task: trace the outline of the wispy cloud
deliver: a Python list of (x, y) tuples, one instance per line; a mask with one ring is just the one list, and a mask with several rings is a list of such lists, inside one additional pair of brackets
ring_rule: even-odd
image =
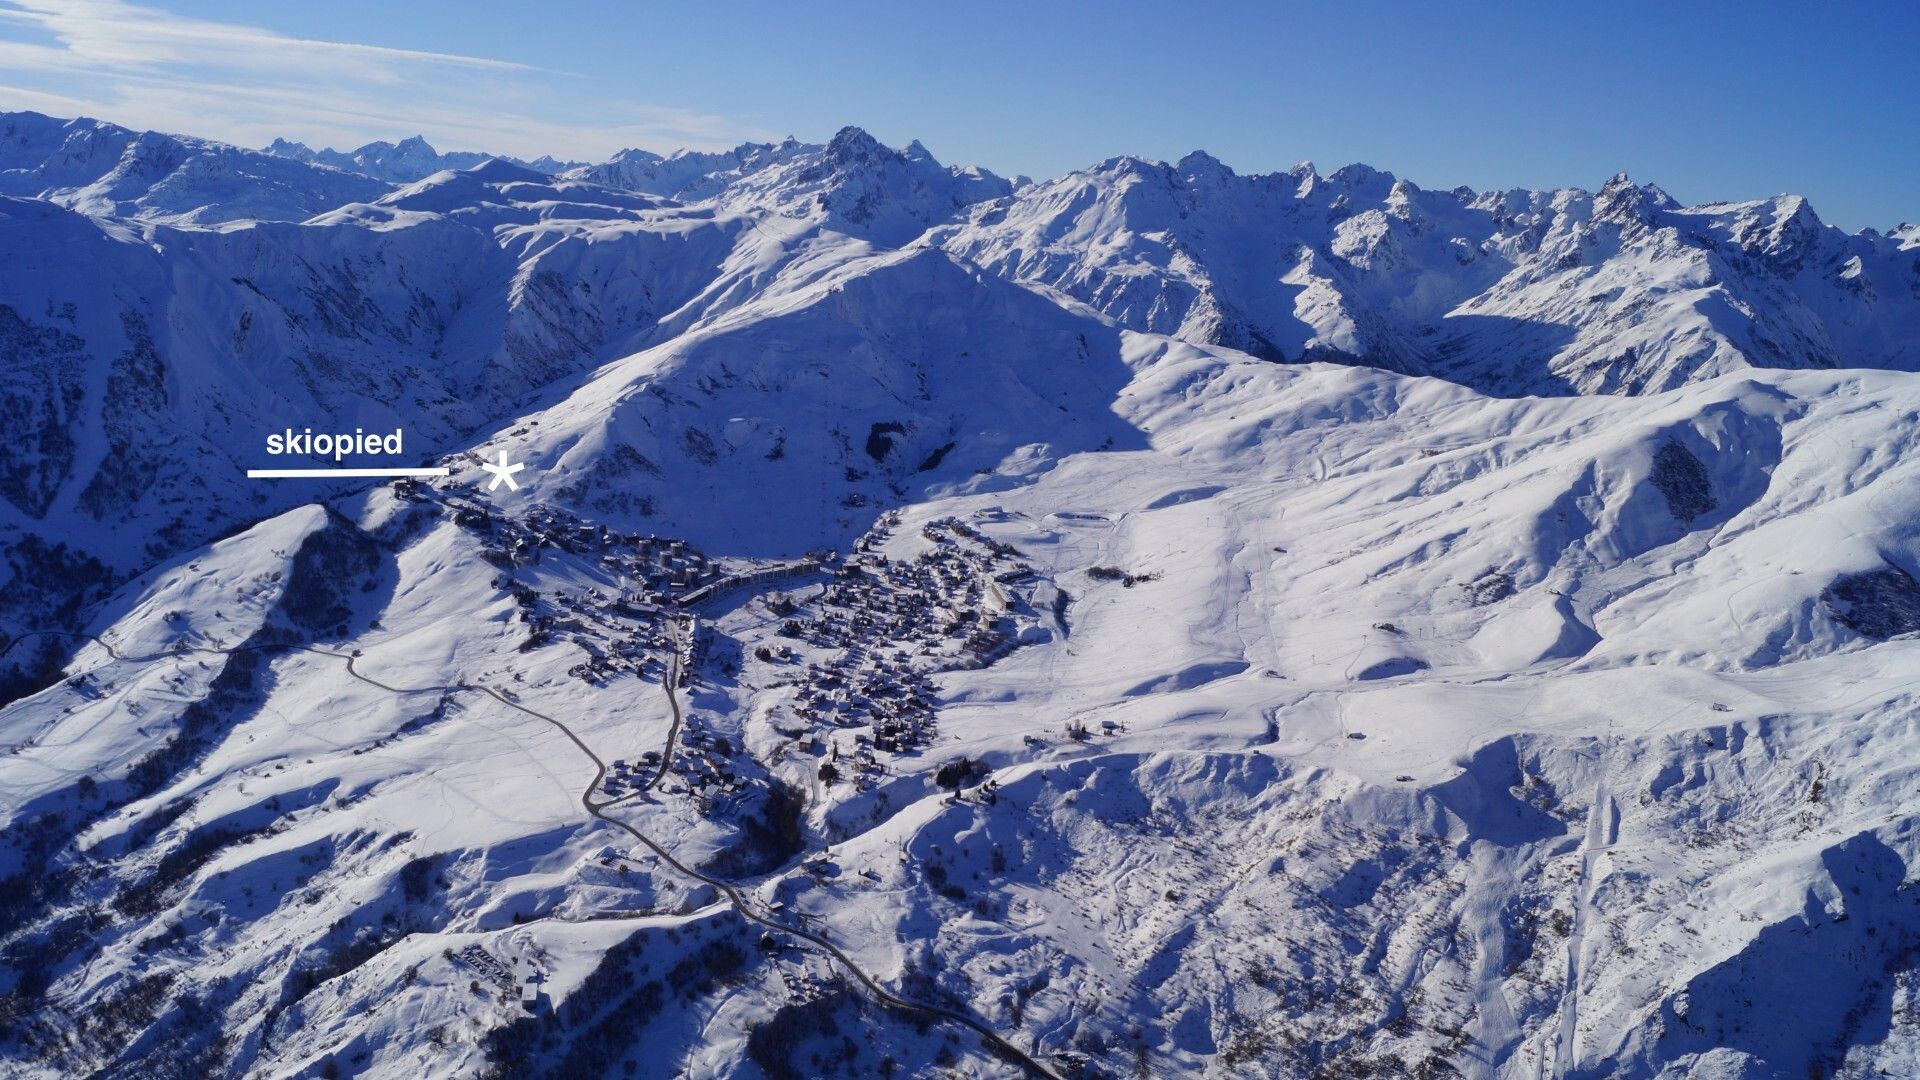
[(0, 0), (0, 68), (11, 85), (0, 85), (0, 107), (92, 115), (119, 123), (258, 145), (278, 136), (346, 148), (375, 139), (422, 133), (444, 149), (479, 149), (520, 155), (600, 158), (623, 146), (712, 148), (772, 134), (716, 115), (661, 106), (580, 102), (581, 81), (568, 75), (502, 59), (294, 37), (259, 27), (178, 16), (165, 10), (114, 0)]

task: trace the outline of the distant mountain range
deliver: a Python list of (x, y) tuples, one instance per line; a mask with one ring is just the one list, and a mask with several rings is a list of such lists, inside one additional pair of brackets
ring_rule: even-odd
[(438, 153), (420, 137), (340, 153), (278, 140), (261, 153), (195, 139), (21, 113), (0, 117), (0, 190), (93, 213), (175, 224), (303, 220), (435, 175), (499, 159), (570, 182), (792, 218), (826, 207), (847, 232), (887, 246), (931, 243), (1014, 281), (1051, 288), (1128, 326), (1289, 360), (1311, 357), (1438, 375), (1497, 393), (1632, 392), (1663, 389), (1741, 366), (1911, 368), (1920, 363), (1919, 225), (1850, 235), (1823, 224), (1802, 197), (1682, 207), (1657, 187), (1616, 176), (1597, 191), (1429, 191), (1359, 164), (1323, 176), (1307, 164), (1279, 174), (1242, 176), (1201, 152), (1172, 165), (1119, 157), (1055, 180), (1019, 187), (982, 170), (947, 170), (917, 143), (897, 152), (850, 128), (825, 146), (790, 140), (718, 153), (627, 150), (593, 166), (544, 158), (528, 164), (471, 152)]
[(438, 152), (421, 136), (413, 136), (396, 144), (384, 141), (371, 142), (349, 152), (336, 151), (330, 148), (315, 151), (300, 143), (278, 138), (263, 149), (266, 154), (304, 162), (325, 165), (395, 184), (411, 183), (443, 170), (469, 168), (491, 159), (500, 158), (550, 174), (579, 166), (584, 163), (559, 161), (545, 156), (532, 162), (476, 152)]

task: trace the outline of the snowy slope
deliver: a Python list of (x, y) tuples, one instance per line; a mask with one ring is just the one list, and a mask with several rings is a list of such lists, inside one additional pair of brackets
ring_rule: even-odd
[[(1042, 457), (1138, 441), (1138, 435), (1110, 415), (1110, 403), (1127, 376), (1114, 333), (1015, 287), (965, 269), (940, 252), (924, 250), (856, 257), (791, 288), (783, 277), (752, 302), (703, 327), (607, 366), (571, 395), (475, 450), (487, 459), (504, 450), (548, 477), (538, 492), (503, 494), (502, 505), (546, 502), (615, 527), (683, 537), (704, 548), (760, 557), (795, 557), (819, 547), (843, 547), (864, 530), (876, 511), (932, 484), (959, 481), (1017, 455)], [(730, 497), (737, 490), (777, 490), (786, 494), (777, 507)], [(463, 459), (458, 475), (485, 477)]]
[[(621, 161), (557, 175), (499, 159), (429, 174), (289, 220), (194, 224), (88, 211), (61, 194), (0, 198), (0, 399), (11, 430), (0, 487), (0, 661), (0, 1071), (21, 1076), (1465, 1075), (1470, 1077), (1902, 1074), (1919, 1051), (1915, 689), (1920, 633), (1920, 377), (1913, 372), (1913, 230), (1841, 236), (1796, 199), (1689, 207), (1620, 178), (1599, 192), (1432, 193), (1365, 167), (1241, 178), (1202, 154), (1168, 167), (1126, 159), (1021, 188), (846, 129), (828, 143)], [(410, 461), (448, 464), (445, 482), (309, 487), (244, 481), (263, 430), (317, 423), (407, 428)], [(510, 491), (479, 468), (503, 452), (526, 467)]]
[[(244, 469), (287, 464), (264, 457), (264, 435), (283, 429), (406, 431), (405, 466), (414, 464), (485, 422), (515, 415), (542, 389), (645, 342), (663, 324), (731, 303), (739, 278), (750, 281), (786, 254), (743, 218), (688, 212), (631, 194), (565, 183), (498, 162), (475, 172), (449, 173), (299, 225), (262, 222), (218, 229), (165, 226), (88, 217), (39, 200), (0, 199), (0, 222), (13, 270), (0, 283), (0, 348), (6, 349), (4, 413), (23, 437), (6, 448), (0, 544), (9, 554), (0, 579), (19, 584), (0, 598), (10, 634), (31, 627), (156, 561), (326, 491), (247, 482)], [(31, 668), (35, 657), (15, 654), (6, 664)]]

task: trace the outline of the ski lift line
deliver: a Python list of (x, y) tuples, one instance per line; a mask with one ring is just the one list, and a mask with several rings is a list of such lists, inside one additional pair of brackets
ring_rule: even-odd
[(246, 477), (256, 479), (339, 478), (424, 478), (447, 477), (451, 475), (450, 467), (433, 468), (386, 468), (296, 469), (250, 469), (246, 471)]

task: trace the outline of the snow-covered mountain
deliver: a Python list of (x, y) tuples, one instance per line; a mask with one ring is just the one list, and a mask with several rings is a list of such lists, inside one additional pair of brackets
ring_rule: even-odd
[(822, 150), (746, 174), (718, 194), (716, 202), (737, 208), (755, 208), (789, 218), (814, 221), (891, 247), (907, 245), (933, 226), (948, 221), (972, 205), (1009, 195), (1012, 183), (982, 169), (943, 166), (916, 141), (903, 149), (887, 148), (859, 128), (843, 128)]
[(947, 248), (1012, 278), (1054, 289), (1136, 329), (1225, 345), (1277, 360), (1326, 359), (1444, 377), (1496, 393), (1643, 392), (1751, 366), (1914, 368), (1920, 360), (1920, 277), (1908, 233), (1847, 235), (1822, 223), (1802, 197), (1682, 207), (1658, 188), (1616, 176), (1599, 191), (1432, 192), (1361, 165), (1322, 175), (1306, 164), (1284, 173), (1244, 177), (1198, 152), (1171, 166), (1124, 157), (1026, 190), (938, 234)]
[(61, 120), (30, 112), (0, 113), (0, 194), (39, 199), (95, 215), (188, 223), (214, 223), (238, 220), (295, 221), (348, 202), (376, 197), (388, 186), (370, 178), (206, 140), (129, 129), (91, 119)]
[(316, 151), (300, 143), (278, 138), (263, 149), (265, 154), (311, 163), (321, 164), (393, 184), (413, 183), (440, 171), (468, 169), (497, 158), (551, 175), (579, 167), (582, 163), (558, 160), (546, 155), (533, 162), (521, 162), (508, 156), (466, 151), (439, 152), (422, 136), (417, 135), (398, 142), (373, 141), (347, 153), (326, 148)]
[(860, 128), (843, 128), (826, 146), (805, 144), (790, 138), (779, 144), (744, 144), (726, 153), (678, 152), (666, 158), (643, 150), (625, 150), (606, 163), (570, 170), (565, 177), (685, 201), (713, 199), (720, 206), (824, 223), (853, 235), (870, 238), (890, 247), (901, 246), (936, 225), (950, 221), (970, 206), (1011, 194), (1012, 184), (982, 169), (943, 166), (917, 141), (902, 149), (886, 147)]
[[(1838, 233), (1797, 199), (1690, 207), (1619, 177), (1596, 192), (1429, 192), (1365, 167), (1241, 177), (1201, 154), (1171, 166), (1125, 159), (1028, 186), (864, 134), (549, 171), (495, 158), (392, 185), (329, 166), (176, 139), (213, 159), (368, 186), (292, 220), (227, 215), (180, 176), (101, 203), (47, 164), (108, 126), (13, 117), (0, 219), (0, 660), (0, 1071), (23, 1076), (1709, 1075), (1901, 1074), (1920, 1051), (1914, 673), (1920, 645), (1920, 236)], [(272, 430), (406, 428), (407, 464), (446, 464), (450, 478), (396, 483), (246, 480)], [(488, 486), (500, 457), (522, 465), (517, 487)]]
[(708, 199), (738, 179), (767, 167), (790, 161), (799, 156), (818, 153), (822, 147), (790, 138), (778, 144), (744, 143), (730, 151), (719, 153), (681, 150), (665, 156), (637, 148), (624, 149), (603, 163), (573, 167), (565, 175), (570, 178), (622, 189), (662, 195), (682, 200)]

